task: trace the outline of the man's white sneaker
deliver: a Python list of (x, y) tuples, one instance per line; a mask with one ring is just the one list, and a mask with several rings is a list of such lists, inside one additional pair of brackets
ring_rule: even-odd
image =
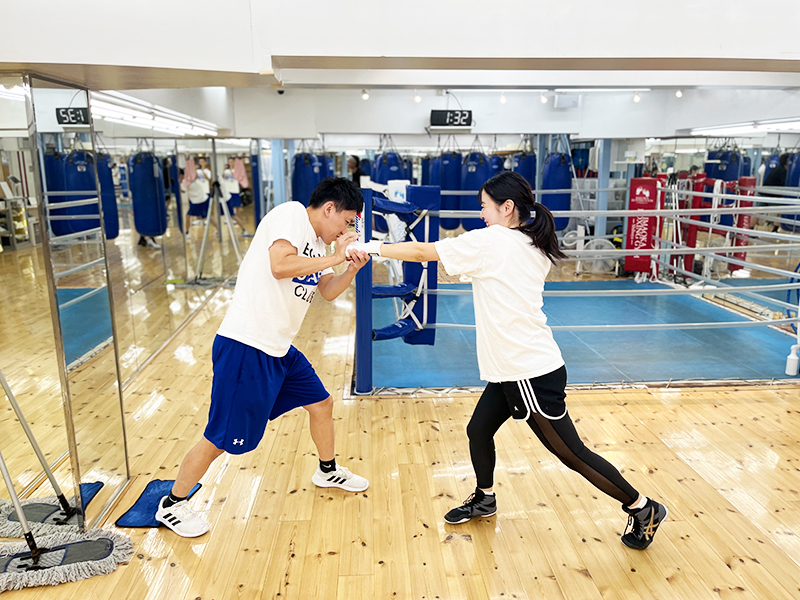
[(337, 465), (336, 471), (327, 473), (323, 473), (318, 466), (315, 473), (312, 477), (312, 482), (319, 487), (337, 487), (349, 492), (361, 492), (366, 490), (369, 486), (368, 480), (351, 472), (347, 468)]
[(189, 505), (187, 500), (182, 500), (167, 508), (163, 506), (166, 496), (161, 499), (155, 517), (157, 521), (161, 522), (177, 534), (183, 537), (191, 538), (200, 536), (206, 533), (210, 527), (209, 523), (199, 516)]

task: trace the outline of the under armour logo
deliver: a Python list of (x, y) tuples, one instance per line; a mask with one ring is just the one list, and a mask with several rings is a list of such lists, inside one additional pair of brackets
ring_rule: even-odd
[(234, 439), (233, 441), (233, 445), (243, 445), (244, 441), (244, 439)]

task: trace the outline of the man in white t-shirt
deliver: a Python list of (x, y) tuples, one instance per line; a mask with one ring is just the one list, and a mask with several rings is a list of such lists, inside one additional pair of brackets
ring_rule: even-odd
[[(214, 341), (212, 353), (214, 374), (208, 423), (203, 437), (184, 459), (171, 493), (160, 501), (155, 518), (181, 536), (196, 537), (208, 531), (210, 525), (188, 505), (187, 496), (214, 460), (224, 452), (242, 454), (257, 448), (269, 421), (292, 409), (303, 406), (309, 413), (311, 434), (319, 454), (319, 465), (311, 480), (318, 487), (335, 487), (354, 492), (367, 490), (368, 480), (335, 463), (332, 399), (307, 359), (291, 344), (317, 291), (327, 300), (333, 300), (346, 290), (360, 268), (369, 262), (369, 256), (362, 252), (345, 254), (346, 247), (358, 237), (348, 230), (363, 207), (363, 198), (356, 184), (343, 178), (327, 178), (311, 194), (308, 208), (295, 201), (282, 204), (270, 211), (259, 226), (239, 270), (233, 299)], [(347, 261), (349, 266), (341, 275), (335, 275), (332, 267)], [(326, 257), (325, 245), (337, 241), (335, 254)]]

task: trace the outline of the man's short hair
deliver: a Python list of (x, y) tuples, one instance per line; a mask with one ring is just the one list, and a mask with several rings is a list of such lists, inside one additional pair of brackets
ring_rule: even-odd
[(359, 157), (354, 155), (350, 155), (348, 158), (348, 163), (353, 163), (357, 168), (360, 164), (360, 160)]
[(785, 153), (779, 156), (779, 165), (782, 166), (786, 166), (787, 163), (789, 159), (790, 155), (789, 153)]
[(309, 202), (309, 207), (314, 208), (318, 208), (324, 205), (327, 201), (332, 201), (337, 211), (355, 211), (359, 213), (362, 211), (364, 202), (360, 188), (351, 180), (344, 178), (324, 178), (312, 193)]

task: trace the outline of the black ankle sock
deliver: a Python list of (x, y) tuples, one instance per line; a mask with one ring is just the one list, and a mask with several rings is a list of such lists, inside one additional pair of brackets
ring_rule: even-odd
[(320, 460), (319, 463), (320, 470), (324, 473), (328, 473), (332, 472), (336, 470), (336, 464), (335, 459), (328, 461), (324, 461)]
[(171, 491), (166, 499), (163, 503), (164, 508), (168, 508), (181, 501), (186, 500), (186, 497), (179, 497), (175, 496)]

